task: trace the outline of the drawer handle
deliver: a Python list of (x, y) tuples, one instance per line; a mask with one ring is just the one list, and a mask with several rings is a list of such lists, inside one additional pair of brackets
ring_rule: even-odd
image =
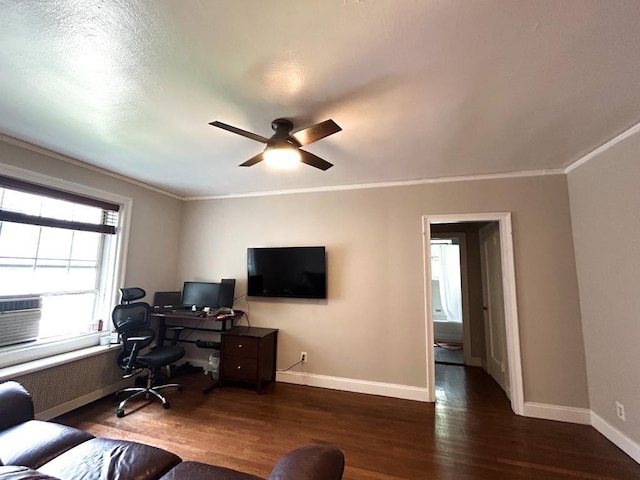
[(237, 369), (240, 370), (241, 368), (241, 366), (237, 366)]
[(242, 344), (240, 344), (239, 343), (238, 348), (242, 348)]

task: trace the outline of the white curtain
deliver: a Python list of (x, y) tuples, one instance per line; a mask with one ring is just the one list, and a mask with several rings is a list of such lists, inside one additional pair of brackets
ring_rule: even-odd
[(437, 264), (440, 289), (441, 304), (448, 321), (457, 322), (462, 323), (461, 275), (460, 272), (460, 256), (459, 245), (445, 244), (432, 245), (433, 249), (438, 248), (440, 260)]

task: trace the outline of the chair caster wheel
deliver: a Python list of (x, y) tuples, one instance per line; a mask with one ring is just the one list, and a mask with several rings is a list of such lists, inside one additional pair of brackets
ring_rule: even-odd
[(116, 416), (119, 418), (121, 418), (125, 416), (125, 413), (123, 409), (118, 409), (116, 413)]
[(168, 409), (170, 408), (170, 404), (171, 403), (167, 402), (162, 405), (164, 409)]

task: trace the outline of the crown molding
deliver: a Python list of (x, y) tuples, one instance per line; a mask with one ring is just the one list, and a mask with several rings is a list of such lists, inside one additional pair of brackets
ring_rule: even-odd
[(565, 168), (502, 173), (445, 177), (413, 180), (342, 185), (256, 192), (241, 193), (220, 195), (192, 196), (183, 196), (172, 193), (120, 174), (95, 166), (65, 155), (4, 134), (0, 134), (0, 141), (21, 147), (34, 152), (52, 157), (70, 164), (96, 172), (178, 200), (187, 201), (196, 201), (241, 198), (260, 197), (306, 193), (316, 193), (365, 189), (398, 187), (429, 184), (501, 179), (567, 174), (590, 161), (594, 158), (628, 138), (640, 132), (640, 122), (638, 122), (582, 157)]
[(307, 193), (312, 193), (366, 189), (397, 187), (442, 183), (450, 183), (468, 181), (488, 180), (512, 178), (545, 176), (552, 175), (561, 175), (565, 174), (564, 169), (548, 169), (543, 170), (490, 174), (449, 177), (442, 177), (438, 178), (374, 183), (342, 185), (281, 190), (221, 195), (194, 197), (185, 197), (184, 201), (195, 201), (240, 198), (255, 197)]
[(585, 155), (564, 169), (564, 173), (567, 174), (579, 167), (587, 163), (594, 158), (628, 138), (640, 132), (640, 122), (638, 122), (611, 139)]
[(100, 167), (94, 166), (74, 158), (68, 156), (33, 144), (4, 134), (0, 134), (0, 141), (26, 149), (39, 154), (45, 155), (70, 164), (108, 176), (145, 189), (180, 200), (184, 200), (184, 197), (166, 191), (137, 180), (131, 178), (108, 170)]

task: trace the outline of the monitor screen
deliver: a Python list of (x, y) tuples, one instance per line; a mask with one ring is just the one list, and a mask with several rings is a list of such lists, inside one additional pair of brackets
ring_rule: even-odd
[(220, 285), (219, 298), (218, 302), (218, 306), (221, 307), (233, 308), (235, 287), (235, 279), (222, 279)]
[(279, 297), (304, 298), (327, 298), (326, 276), (326, 258), (325, 247), (280, 247), (276, 248), (247, 248), (248, 296)]
[(218, 307), (220, 284), (218, 283), (204, 282), (189, 282), (184, 282), (182, 294), (182, 305), (190, 307), (195, 305), (199, 309), (206, 306), (213, 307)]
[(181, 298), (182, 292), (178, 291), (172, 291), (170, 292), (155, 292), (154, 296), (153, 305), (155, 307), (176, 307), (181, 306), (182, 302)]

